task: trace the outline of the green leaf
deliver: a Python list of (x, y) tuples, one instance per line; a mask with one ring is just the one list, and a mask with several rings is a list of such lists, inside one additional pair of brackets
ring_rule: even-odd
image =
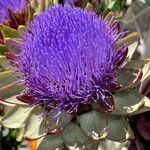
[(18, 28), (19, 35), (22, 35), (23, 32), (27, 30), (27, 27), (23, 25), (20, 25)]
[(108, 127), (109, 131), (108, 134), (107, 139), (112, 141), (123, 142), (129, 139), (133, 139), (134, 138), (133, 133), (128, 122), (127, 123), (127, 118), (125, 118), (117, 116), (110, 115), (108, 119)]
[(75, 123), (71, 123), (62, 131), (62, 135), (65, 143), (66, 144), (69, 146), (81, 147), (87, 144), (88, 142), (89, 144), (89, 139), (90, 141), (89, 137), (86, 136), (79, 126)]
[[(76, 145), (72, 146), (66, 146), (70, 149), (68, 150), (98, 150), (98, 147), (100, 142), (95, 140), (89, 140), (88, 144), (87, 142), (86, 145), (78, 147)], [(63, 148), (63, 150), (64, 150), (64, 149)]]
[(28, 23), (29, 23), (33, 20), (35, 12), (34, 8), (30, 5), (27, 6), (28, 11), (29, 15), (28, 13)]
[(5, 45), (1, 44), (0, 45), (0, 55), (4, 55), (4, 53), (8, 51), (8, 49)]
[(112, 8), (114, 11), (119, 11), (120, 12), (124, 10), (122, 9), (125, 9), (123, 5), (123, 4), (122, 0), (115, 0), (115, 2)]
[(7, 86), (0, 89), (0, 98), (4, 100), (16, 95), (20, 94), (25, 88), (24, 86), (16, 83), (12, 84), (14, 83), (10, 84)]
[(50, 6), (51, 4), (52, 6), (52, 1), (48, 0), (46, 0), (45, 4), (46, 8)]
[(24, 127), (24, 124), (28, 118), (28, 117), (33, 109), (33, 106), (32, 108), (28, 106), (20, 106), (16, 105), (18, 106), (13, 107), (13, 109), (11, 109), (9, 113), (8, 113), (2, 117), (1, 122), (2, 126), (9, 128), (20, 128)]
[(6, 103), (7, 106), (7, 102), (9, 106), (9, 104), (13, 104), (16, 105), (14, 104), (23, 105), (28, 105), (28, 104), (21, 101), (20, 101), (15, 97), (19, 96), (17, 95), (10, 97), (4, 100), (0, 100), (0, 101), (4, 101), (2, 102)]
[(97, 150), (99, 145), (99, 141), (91, 140), (85, 145), (85, 149), (88, 150)]
[(19, 36), (18, 31), (7, 26), (4, 26), (3, 24), (1, 31), (2, 34), (4, 39), (7, 38), (18, 38)]
[(139, 36), (138, 33), (134, 32), (126, 36), (120, 40), (118, 42), (116, 45), (115, 49), (119, 49), (117, 48), (121, 47), (125, 45), (128, 45), (128, 56), (127, 54), (128, 60), (132, 60), (131, 59), (138, 45)]
[(82, 8), (85, 8), (88, 2), (88, 0), (82, 0)]
[(15, 76), (12, 75), (18, 74), (14, 71), (3, 71), (5, 72), (0, 72), (0, 88), (7, 86), (12, 83), (18, 80)]
[[(58, 147), (62, 147), (63, 143), (63, 140), (61, 134), (53, 134), (51, 135), (46, 135), (46, 136), (42, 138), (37, 141), (38, 142), (37, 146), (37, 150), (54, 150), (58, 148)], [(60, 150), (62, 150), (61, 148)]]
[(36, 139), (41, 137), (45, 135), (46, 135), (45, 130), (45, 125), (44, 127), (45, 121), (43, 118), (43, 116), (41, 116), (43, 109), (43, 108), (39, 106), (40, 107), (35, 108), (32, 112), (25, 126), (24, 137), (27, 139)]
[(93, 5), (92, 4), (88, 2), (85, 8), (85, 10), (92, 11), (90, 12), (95, 11), (93, 9)]
[(132, 60), (128, 61), (126, 65), (125, 64), (124, 68), (133, 69), (131, 68), (136, 69), (143, 69), (145, 65), (149, 63), (150, 61), (150, 59), (146, 59), (142, 60)]
[(56, 6), (59, 4), (59, 0), (53, 0), (53, 5), (57, 5)]
[(117, 77), (118, 81), (121, 86), (121, 89), (125, 89), (126, 88), (130, 85), (132, 85), (130, 84), (134, 81), (135, 77), (132, 71), (128, 71), (124, 70), (126, 71), (123, 70), (122, 71), (118, 73)]
[(150, 59), (146, 59), (144, 60), (132, 60), (127, 63), (124, 67), (124, 68), (131, 69), (141, 69), (143, 74), (142, 77), (141, 81), (143, 81), (150, 77)]
[(68, 113), (65, 111), (59, 112), (61, 111), (56, 111), (54, 112), (50, 112), (52, 113), (48, 114), (47, 119), (46, 129), (48, 133), (51, 133), (56, 132), (56, 131), (61, 129), (67, 126), (70, 122), (72, 118), (72, 115)]
[(95, 140), (98, 140), (103, 139), (107, 136), (108, 130), (108, 128), (107, 117), (95, 111), (93, 111), (86, 113), (81, 115), (81, 116), (78, 117), (78, 121), (80, 124), (81, 128), (86, 134), (88, 136)]
[(137, 48), (138, 44), (137, 40), (136, 42), (135, 42), (132, 44), (128, 46), (128, 54), (127, 55), (128, 61), (132, 59), (133, 55)]
[(104, 140), (106, 141), (101, 141), (99, 147), (99, 149), (97, 150), (112, 150), (113, 147), (113, 150), (123, 150), (124, 147), (126, 150), (126, 147), (128, 143), (129, 142), (119, 143), (121, 142), (116, 142), (108, 140)]
[(14, 71), (3, 71), (5, 72), (0, 72), (0, 98), (2, 99), (6, 99), (12, 96), (19, 94), (24, 88), (24, 86), (17, 83), (16, 82), (18, 79), (13, 75), (17, 75), (18, 73)]
[(145, 0), (146, 4), (150, 5), (150, 0)]
[(149, 77), (150, 79), (150, 62), (147, 64), (146, 64), (142, 70), (143, 74), (141, 81), (144, 81), (148, 79)]
[(150, 60), (148, 59), (144, 59), (146, 60), (132, 60), (127, 63), (122, 70), (118, 73), (117, 77), (119, 82), (122, 86), (122, 90), (123, 89), (127, 88), (132, 87), (132, 88), (136, 86), (143, 81), (150, 77)]
[(134, 113), (134, 112), (139, 110), (143, 108), (141, 107), (144, 107), (144, 99), (145, 97), (141, 94), (136, 91), (137, 90), (131, 89), (127, 89), (125, 90), (116, 92), (114, 95), (114, 99), (115, 107), (114, 113), (113, 111), (112, 114), (119, 115), (128, 115)]
[(20, 47), (15, 43), (19, 42), (22, 42), (22, 40), (17, 40), (19, 39), (15, 40), (17, 39), (5, 38), (5, 44), (9, 50), (15, 52), (16, 53), (20, 52)]
[(6, 57), (4, 56), (0, 56), (0, 66), (4, 68), (6, 71), (10, 65), (10, 64)]
[(150, 111), (150, 98), (149, 98), (145, 96), (144, 96), (142, 100), (143, 102), (144, 100), (144, 107), (138, 111), (135, 112), (131, 115), (135, 115), (140, 114), (145, 112)]
[(40, 13), (44, 11), (45, 9), (45, 0), (44, 1), (40, 1), (38, 6), (37, 13)]

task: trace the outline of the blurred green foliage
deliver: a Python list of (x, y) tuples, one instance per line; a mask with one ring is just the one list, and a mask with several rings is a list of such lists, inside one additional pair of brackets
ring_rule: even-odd
[(148, 4), (150, 4), (150, 0), (146, 0), (144, 1)]
[(18, 135), (19, 131), (15, 129), (6, 129), (2, 127), (0, 131), (0, 150), (16, 150), (18, 149), (18, 145), (20, 145), (20, 142), (18, 142), (17, 143), (16, 138)]
[[(92, 0), (91, 2), (93, 5), (94, 11), (98, 14), (96, 15), (100, 15), (104, 16), (108, 14), (109, 12), (113, 11), (114, 13), (121, 14), (124, 12), (125, 12), (128, 7), (125, 0)], [(87, 2), (90, 2), (87, 0), (82, 0), (82, 7), (84, 8)]]

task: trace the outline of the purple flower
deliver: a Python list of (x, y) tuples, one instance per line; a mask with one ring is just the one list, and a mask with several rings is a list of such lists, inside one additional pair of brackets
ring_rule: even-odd
[(43, 13), (37, 16), (34, 21), (30, 25), (30, 32), (24, 33), (23, 38), (24, 42), (21, 46), (21, 50), (17, 63), (16, 61), (17, 71), (21, 72), (21, 81), (26, 86), (26, 90), (20, 98), (32, 98), (32, 105), (41, 105), (52, 111), (57, 110), (66, 110), (69, 112), (74, 112), (78, 110), (79, 104), (88, 104), (93, 101), (101, 103), (104, 107), (108, 107), (109, 112), (113, 110), (113, 104), (112, 107), (109, 103), (113, 101), (112, 91), (119, 87), (115, 75), (120, 66), (125, 59), (127, 54), (127, 48), (124, 46), (116, 50), (115, 49), (116, 44), (123, 35), (123, 32), (118, 33), (118, 25), (116, 24), (110, 27), (111, 21), (105, 23), (101, 17), (97, 18), (96, 14), (88, 11), (85, 11), (79, 8), (72, 8), (68, 5), (63, 6), (56, 6), (49, 8)]
[(0, 3), (0, 15), (1, 13), (0, 18), (0, 24), (5, 23), (8, 19), (9, 21), (9, 18), (10, 12), (17, 13), (22, 13), (23, 9), (24, 11), (25, 5), (25, 0), (1, 0)]
[(65, 0), (65, 4), (70, 4), (76, 2), (78, 0)]

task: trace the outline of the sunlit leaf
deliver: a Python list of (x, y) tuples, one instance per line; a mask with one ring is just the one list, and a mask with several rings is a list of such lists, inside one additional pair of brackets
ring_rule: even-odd
[(44, 122), (45, 123), (43, 116), (40, 115), (42, 115), (42, 111), (43, 111), (42, 107), (38, 107), (34, 109), (31, 114), (25, 126), (24, 137), (28, 139), (36, 139), (41, 137), (45, 135), (46, 135), (45, 130)]
[(1, 120), (1, 124), (5, 127), (10, 128), (20, 128), (24, 127), (24, 123), (25, 123), (33, 108), (32, 108), (28, 106), (17, 106), (19, 105), (15, 106), (12, 110), (11, 108), (10, 112), (3, 116)]

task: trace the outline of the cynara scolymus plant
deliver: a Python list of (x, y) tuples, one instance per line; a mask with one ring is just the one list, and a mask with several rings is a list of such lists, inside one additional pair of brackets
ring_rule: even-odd
[(146, 80), (150, 75), (149, 67), (150, 60), (131, 60), (138, 43), (138, 34), (134, 33), (126, 36), (126, 33), (121, 28), (113, 13), (109, 13), (106, 17), (99, 17), (93, 12), (79, 8), (66, 5), (52, 6), (42, 13), (36, 15), (36, 16), (24, 32), (19, 33), (19, 38), (15, 39), (15, 45), (18, 49), (17, 53), (13, 53), (14, 46), (7, 55), (8, 60), (3, 56), (1, 57), (3, 68), (8, 71), (0, 72), (0, 93), (1, 103), (14, 107), (10, 112), (3, 116), (1, 120), (2, 125), (9, 128), (20, 128), (21, 132), (18, 140), (27, 139), (38, 139), (38, 149), (49, 149), (78, 148), (92, 150), (97, 149), (100, 141), (106, 139), (122, 142), (128, 140), (134, 139), (134, 135), (128, 122), (129, 116), (150, 110), (149, 98), (139, 93), (139, 86), (140, 82)]

